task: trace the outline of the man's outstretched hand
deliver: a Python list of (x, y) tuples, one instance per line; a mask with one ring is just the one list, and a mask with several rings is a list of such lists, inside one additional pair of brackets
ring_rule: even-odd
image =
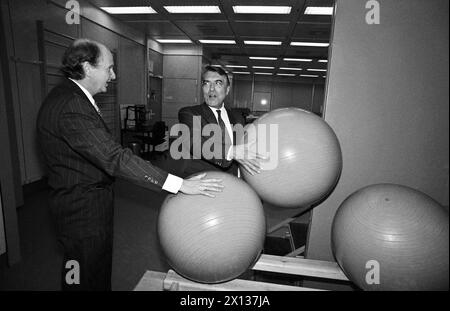
[(244, 170), (245, 169), (250, 175), (259, 174), (261, 170), (260, 160), (268, 160), (268, 157), (260, 153), (256, 152), (256, 142), (250, 142), (248, 143), (234, 146), (232, 154), (232, 158), (237, 161), (241, 166)]
[(216, 179), (212, 178), (208, 179), (204, 178), (206, 176), (206, 172), (201, 174), (197, 175), (188, 179), (184, 179), (181, 187), (180, 192), (187, 194), (199, 194), (204, 195), (210, 197), (215, 197), (213, 193), (216, 192), (222, 192), (224, 187), (221, 179)]

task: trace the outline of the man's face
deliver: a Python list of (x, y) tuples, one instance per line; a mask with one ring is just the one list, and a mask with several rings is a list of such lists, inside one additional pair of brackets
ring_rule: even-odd
[(97, 66), (90, 66), (89, 71), (90, 82), (90, 86), (92, 90), (93, 95), (103, 92), (107, 91), (108, 82), (116, 78), (113, 68), (114, 64), (112, 54), (106, 47), (102, 46), (100, 47), (101, 53)]
[(208, 71), (203, 75), (202, 86), (203, 94), (205, 103), (209, 106), (215, 108), (221, 108), (223, 102), (225, 98), (228, 94), (231, 87), (228, 85), (226, 77), (212, 71)]

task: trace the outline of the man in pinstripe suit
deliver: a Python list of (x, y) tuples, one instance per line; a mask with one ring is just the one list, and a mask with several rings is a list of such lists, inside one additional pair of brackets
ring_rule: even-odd
[[(56, 220), (58, 239), (64, 248), (64, 257), (62, 271), (62, 290), (111, 290), (111, 282), (113, 227), (113, 199), (112, 184), (115, 177), (121, 177), (144, 187), (155, 189), (161, 189), (174, 193), (199, 194), (214, 196), (212, 192), (222, 190), (221, 181), (216, 179), (206, 179), (204, 174), (188, 180), (167, 173), (133, 154), (131, 150), (122, 148), (114, 139), (103, 120), (93, 97), (96, 93), (105, 92), (109, 81), (115, 79), (112, 53), (103, 45), (87, 39), (77, 39), (64, 53), (62, 70), (67, 78), (63, 83), (57, 86), (48, 94), (40, 110), (37, 123), (38, 137), (48, 171), (48, 183), (51, 188), (50, 207)], [(73, 262), (79, 265), (79, 280), (68, 277), (68, 270)]]

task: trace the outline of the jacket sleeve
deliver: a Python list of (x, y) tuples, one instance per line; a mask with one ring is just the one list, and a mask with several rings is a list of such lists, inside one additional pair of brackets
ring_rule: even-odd
[(154, 189), (161, 189), (168, 175), (168, 173), (156, 167), (139, 157), (133, 154), (130, 149), (122, 147), (105, 128), (102, 122), (98, 117), (95, 112), (87, 109), (81, 98), (77, 97), (70, 99), (70, 101), (62, 112), (58, 123), (58, 127), (62, 137), (71, 148), (76, 152), (111, 176), (123, 178), (147, 188)]
[[(200, 124), (196, 123), (194, 117), (201, 118), (201, 116), (193, 113), (190, 109), (186, 108), (181, 108), (178, 114), (179, 122), (188, 126), (189, 130), (189, 149), (191, 157), (195, 159), (197, 154), (200, 155), (201, 159), (208, 162), (223, 168), (227, 168), (232, 164), (232, 160), (228, 161), (226, 158), (228, 151), (231, 146), (222, 141), (221, 148), (221, 152), (219, 157), (216, 157), (214, 152), (211, 153), (212, 157), (205, 157), (203, 150), (205, 143), (211, 144), (210, 136), (205, 136), (201, 135), (203, 122), (200, 122)], [(194, 153), (194, 139), (199, 140), (199, 144), (200, 150)], [(196, 127), (195, 129), (197, 132), (194, 131), (194, 127)], [(198, 129), (198, 125), (200, 128)]]

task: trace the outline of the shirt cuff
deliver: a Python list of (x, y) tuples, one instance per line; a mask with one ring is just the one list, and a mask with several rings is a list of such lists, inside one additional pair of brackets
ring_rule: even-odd
[(177, 176), (170, 174), (168, 174), (168, 175), (165, 182), (164, 183), (162, 189), (175, 194), (179, 191), (182, 185), (183, 181), (183, 179)]

